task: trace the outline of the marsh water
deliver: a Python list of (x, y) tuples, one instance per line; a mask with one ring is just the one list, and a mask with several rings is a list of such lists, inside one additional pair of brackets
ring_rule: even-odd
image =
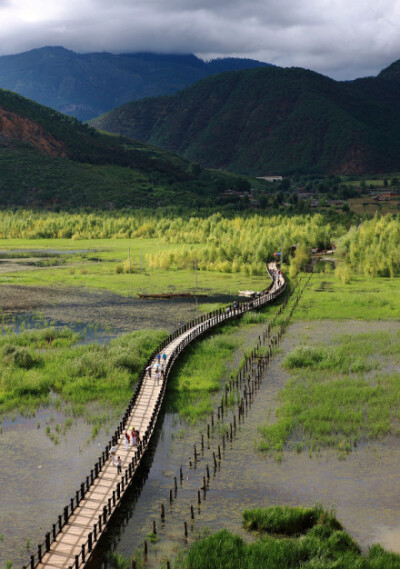
[[(220, 443), (217, 430), (196, 466), (193, 460), (193, 443), (200, 449), (200, 432), (206, 433), (204, 423), (191, 426), (181, 423), (176, 414), (168, 412), (168, 399), (150, 452), (135, 482), (98, 546), (90, 568), (99, 567), (111, 549), (129, 555), (137, 549), (141, 550), (143, 541), (152, 530), (152, 521), (156, 520), (159, 542), (149, 547), (149, 566), (159, 566), (160, 559), (171, 558), (177, 546), (185, 546), (183, 522), (187, 520), (189, 527), (189, 543), (196, 532), (224, 527), (246, 536), (241, 524), (242, 509), (273, 504), (310, 505), (318, 502), (336, 509), (338, 519), (364, 548), (377, 541), (392, 551), (400, 551), (400, 477), (400, 439), (392, 438), (360, 447), (343, 460), (333, 451), (310, 457), (308, 453), (284, 452), (280, 463), (272, 457), (258, 453), (255, 445), (258, 435), (258, 426), (273, 418), (278, 393), (290, 376), (281, 367), (282, 356), (303, 338), (329, 341), (335, 333), (352, 333), (400, 327), (396, 322), (341, 322), (338, 331), (338, 322), (324, 322), (296, 323), (290, 327), (268, 369), (252, 405), (232, 442), (227, 444), (219, 467), (214, 473), (212, 453)], [(30, 418), (16, 417), (3, 421), (0, 439), (0, 490), (1, 494), (0, 525), (0, 566), (5, 566), (6, 559), (13, 559), (15, 566), (27, 563), (30, 553), (43, 538), (98, 457), (109, 437), (104, 431), (91, 444), (86, 443), (92, 428), (79, 418), (58, 445), (53, 444), (38, 425), (58, 420), (57, 410), (42, 410)], [(187, 316), (192, 309), (179, 302), (180, 310), (188, 311), (182, 317), (172, 305), (168, 319), (170, 329), (176, 327), (179, 318)], [(208, 463), (211, 476), (207, 492), (201, 491), (201, 505), (197, 505), (197, 492), (202, 486)], [(154, 302), (148, 327), (163, 319), (158, 302)], [(133, 316), (121, 319), (119, 330), (132, 329)], [(174, 477), (178, 477), (178, 489), (171, 505), (168, 494), (174, 487)], [(160, 517), (161, 502), (165, 505), (166, 513), (163, 526)], [(129, 303), (121, 298), (121, 316)], [(191, 524), (190, 505), (194, 507), (195, 521)], [(179, 483), (179, 468), (182, 464), (184, 479)], [(64, 321), (73, 321), (73, 310)], [(143, 309), (150, 312), (148, 302)], [(105, 314), (109, 308), (100, 307)]]

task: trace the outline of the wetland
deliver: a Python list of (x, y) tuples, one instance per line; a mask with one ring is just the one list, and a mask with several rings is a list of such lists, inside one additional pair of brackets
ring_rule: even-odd
[[(397, 276), (375, 278), (355, 272), (347, 283), (330, 271), (314, 275), (270, 364), (252, 404), (233, 439), (224, 449), (220, 466), (214, 473), (198, 507), (197, 490), (202, 487), (205, 465), (211, 463), (210, 447), (193, 466), (193, 445), (198, 443), (224, 386), (276, 312), (275, 306), (230, 328), (221, 329), (186, 353), (174, 372), (152, 447), (137, 479), (96, 550), (91, 568), (105, 566), (111, 552), (128, 557), (141, 554), (144, 539), (150, 539), (153, 520), (157, 520), (157, 538), (149, 548), (148, 567), (158, 567), (206, 532), (228, 528), (248, 543), (255, 539), (242, 525), (242, 510), (275, 505), (312, 506), (319, 502), (326, 509), (333, 508), (340, 523), (364, 550), (378, 541), (386, 549), (399, 552), (400, 526), (398, 519), (400, 489), (398, 475), (400, 460), (398, 369), (400, 306)], [(246, 270), (214, 264), (212, 270), (198, 270), (203, 244), (182, 234), (184, 254), (176, 267), (175, 243), (145, 236), (137, 239), (34, 239), (2, 239), (0, 269), (2, 367), (1, 372), (0, 481), (2, 505), (0, 512), (0, 568), (12, 560), (15, 566), (22, 565), (93, 465), (124, 409), (142, 362), (161, 337), (200, 313), (233, 301), (239, 289), (264, 289), (266, 279), (244, 259)], [(139, 292), (162, 292), (181, 291), (208, 295), (200, 298), (162, 300), (136, 298)], [(326, 400), (323, 406), (313, 406), (313, 421), (297, 406), (296, 420), (284, 410), (293, 409), (293, 393), (296, 403)], [(170, 506), (167, 497), (182, 464), (184, 477)], [(328, 425), (336, 440), (332, 441), (317, 433), (316, 424)], [(212, 436), (214, 445), (226, 425), (218, 424)], [(166, 503), (166, 519), (162, 525), (160, 518), (160, 503)], [(189, 521), (189, 538), (184, 539), (182, 522)], [(359, 395), (375, 404), (359, 406)], [(190, 506), (195, 504), (195, 520), (190, 524)], [(27, 392), (23, 377), (27, 372), (31, 383)], [(386, 428), (370, 429), (375, 420)], [(169, 266), (162, 268), (166, 252)], [(13, 388), (20, 388), (13, 402)], [(274, 428), (280, 437), (273, 439)], [(45, 387), (38, 395), (38, 385)]]

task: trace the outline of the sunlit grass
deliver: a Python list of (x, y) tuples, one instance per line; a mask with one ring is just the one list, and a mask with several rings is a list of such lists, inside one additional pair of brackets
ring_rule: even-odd
[[(109, 290), (125, 296), (136, 296), (140, 293), (187, 292), (205, 294), (220, 293), (237, 295), (238, 290), (249, 287), (258, 290), (265, 288), (270, 282), (269, 276), (252, 276), (239, 273), (231, 273), (199, 271), (195, 272), (194, 268), (178, 270), (150, 269), (147, 265), (147, 255), (177, 247), (176, 244), (165, 243), (160, 239), (96, 239), (90, 240), (42, 239), (36, 240), (10, 239), (0, 241), (0, 249), (10, 250), (15, 249), (41, 249), (76, 250), (76, 254), (58, 258), (59, 262), (64, 262), (67, 266), (48, 267), (0, 274), (0, 284), (36, 286), (84, 286), (89, 288)], [(130, 256), (134, 273), (117, 273), (115, 267)], [(204, 245), (193, 245), (193, 249), (204, 248)]]
[(317, 273), (312, 276), (309, 287), (305, 291), (302, 301), (293, 317), (297, 320), (342, 319), (377, 320), (400, 319), (400, 296), (398, 292), (400, 288), (400, 281), (398, 277), (392, 279), (380, 277), (372, 278), (359, 275), (352, 275), (350, 284), (344, 284), (332, 274), (321, 274)]

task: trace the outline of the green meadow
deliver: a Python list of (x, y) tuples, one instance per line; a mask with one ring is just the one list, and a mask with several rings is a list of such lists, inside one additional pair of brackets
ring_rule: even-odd
[[(225, 273), (221, 271), (195, 271), (195, 260), (190, 267), (165, 269), (149, 267), (148, 256), (177, 247), (158, 238), (150, 239), (93, 239), (87, 240), (55, 239), (14, 239), (0, 240), (0, 250), (11, 251), (18, 249), (24, 252), (11, 255), (17, 258), (22, 267), (28, 266), (30, 270), (22, 270), (0, 273), (0, 284), (36, 286), (84, 286), (92, 289), (107, 290), (126, 296), (136, 296), (140, 293), (184, 292), (215, 293), (237, 295), (238, 290), (252, 288), (256, 290), (264, 288), (269, 278), (265, 275), (245, 275), (241, 273)], [(44, 261), (43, 256), (33, 262), (26, 258), (29, 253), (32, 249), (31, 257), (35, 256), (35, 250), (49, 250), (49, 256), (46, 260), (57, 260), (56, 266), (43, 267)], [(194, 253), (201, 249), (205, 245), (192, 245), (191, 249)], [(76, 253), (56, 254), (53, 250), (62, 251), (76, 251)], [(7, 259), (3, 254), (3, 261)]]
[(400, 288), (400, 278), (371, 277), (352, 273), (350, 282), (345, 284), (332, 273), (314, 273), (308, 287), (305, 292), (301, 303), (294, 314), (295, 320), (305, 320), (309, 321), (322, 319), (345, 320), (351, 319), (360, 320), (400, 320), (400, 296), (398, 292)]

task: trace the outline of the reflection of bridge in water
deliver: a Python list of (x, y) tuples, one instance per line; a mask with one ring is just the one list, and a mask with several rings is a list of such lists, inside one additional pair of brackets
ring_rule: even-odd
[[(119, 505), (142, 461), (153, 434), (165, 392), (169, 373), (176, 359), (186, 346), (209, 330), (223, 322), (238, 317), (247, 312), (265, 305), (276, 299), (284, 292), (286, 284), (282, 275), (278, 276), (275, 263), (270, 263), (267, 268), (272, 281), (271, 285), (259, 295), (245, 302), (207, 314), (183, 326), (168, 337), (149, 358), (146, 368), (151, 365), (152, 371), (151, 375), (144, 369), (141, 374), (136, 390), (120, 423), (113, 437), (87, 477), (58, 518), (51, 531), (46, 534), (44, 542), (38, 546), (36, 555), (32, 555), (28, 566), (32, 569), (77, 569), (84, 566), (90, 557), (95, 545), (106, 528), (111, 517)], [(140, 443), (133, 446), (125, 444), (125, 431), (130, 432), (132, 427), (138, 430), (142, 436)], [(164, 376), (158, 379), (153, 367), (158, 363), (157, 355), (165, 354), (165, 369)], [(121, 457), (121, 473), (110, 459), (110, 450), (114, 446), (117, 455)]]

